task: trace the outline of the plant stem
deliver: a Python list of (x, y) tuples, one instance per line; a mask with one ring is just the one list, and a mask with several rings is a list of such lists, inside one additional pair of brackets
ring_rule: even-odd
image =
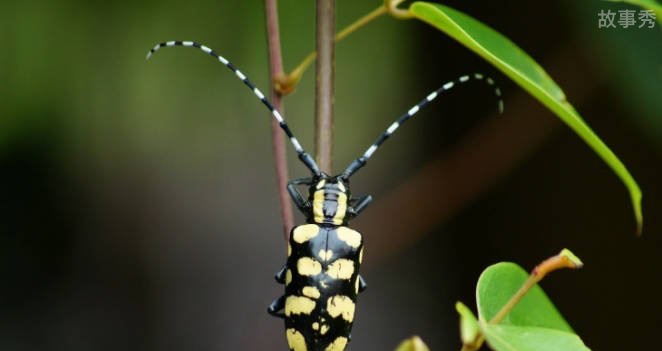
[[(297, 85), (306, 69), (308, 68), (317, 57), (317, 51), (313, 51), (306, 56), (289, 74), (281, 76), (280, 79), (281, 92), (286, 94), (293, 91), (294, 87)], [(336, 43), (342, 40), (351, 34), (377, 18), (389, 12), (386, 6), (382, 5), (365, 15), (336, 34), (334, 39)]]
[(503, 319), (528, 292), (532, 287), (540, 281), (541, 277), (532, 274), (529, 277), (521, 287), (498, 312), (489, 322), (491, 324), (496, 324), (500, 323)]
[(316, 97), (315, 120), (315, 153), (317, 162), (320, 168), (323, 172), (330, 173), (332, 162), (331, 163), (333, 127), (334, 87), (335, 23), (335, 0), (317, 0), (316, 15), (316, 48), (319, 56), (317, 61), (316, 70)]
[[(563, 249), (560, 253), (547, 259), (535, 267), (526, 281), (520, 288), (487, 324), (498, 324), (504, 319), (529, 291), (534, 286), (544, 278), (547, 274), (559, 269), (566, 268), (576, 269), (581, 268), (583, 264), (580, 259), (567, 249)], [(485, 340), (485, 336), (481, 333), (477, 335), (475, 340), (469, 344), (465, 343), (462, 347), (461, 351), (476, 351), (481, 347)]]
[[(289, 233), (294, 224), (294, 217), (288, 193), (286, 190), (286, 186), (288, 179), (287, 160), (285, 148), (285, 143), (278, 122), (271, 117), (272, 122), (271, 129), (273, 154), (275, 165), (277, 188), (280, 206), (284, 237), (286, 242), (289, 240)], [(276, 109), (283, 113), (282, 96), (275, 88), (274, 82), (276, 77), (283, 74), (283, 66), (280, 39), (277, 6), (277, 0), (265, 0), (265, 9), (269, 58), (270, 75), (271, 79), (271, 101)]]
[(394, 17), (398, 19), (409, 19), (413, 18), (413, 16), (409, 11), (408, 9), (402, 10), (398, 8), (398, 4), (399, 5), (406, 0), (385, 0), (385, 5), (387, 8), (389, 13)]
[(556, 270), (564, 268), (569, 268), (574, 269), (581, 268), (583, 264), (573, 253), (566, 249), (563, 249), (560, 253), (547, 259), (535, 267), (526, 281), (520, 288), (488, 323), (491, 324), (499, 324), (521, 300), (528, 292), (531, 288), (539, 282), (549, 273)]
[(388, 12), (387, 8), (382, 5), (357, 20), (336, 34), (335, 38), (336, 42), (340, 41), (345, 38), (350, 34), (364, 26), (373, 20)]
[[(380, 16), (387, 13), (387, 8), (384, 6), (380, 6), (351, 24), (339, 32), (335, 37), (335, 43), (339, 42), (354, 32)], [(292, 70), (289, 76), (301, 76), (303, 73), (317, 57), (317, 51), (313, 51), (306, 56), (299, 65)]]

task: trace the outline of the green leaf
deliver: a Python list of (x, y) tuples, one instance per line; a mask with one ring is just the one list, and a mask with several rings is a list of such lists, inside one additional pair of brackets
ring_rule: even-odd
[(620, 2), (627, 3), (643, 8), (651, 10), (655, 12), (658, 23), (662, 24), (662, 6), (657, 1), (653, 0), (604, 0), (602, 1), (615, 2)]
[(460, 329), (461, 339), (464, 345), (473, 344), (476, 340), (478, 336), (480, 328), (477, 319), (471, 310), (467, 306), (460, 302), (456, 302), (456, 309), (460, 316)]
[(481, 274), (477, 286), (477, 303), (480, 322), (480, 329), (489, 345), (497, 351), (584, 351), (589, 350), (564, 319), (541, 288), (537, 285), (533, 286), (521, 300), (499, 324), (492, 324), (488, 323), (528, 279), (529, 274), (516, 264), (507, 262), (502, 262), (489, 267)]
[(417, 336), (414, 336), (404, 341), (397, 347), (395, 351), (430, 351), (426, 344)]
[(641, 192), (636, 182), (622, 162), (617, 157), (587, 125), (571, 104), (567, 102), (564, 93), (542, 68), (527, 54), (510, 40), (484, 24), (463, 13), (443, 5), (424, 2), (415, 2), (409, 7), (410, 12), (417, 18), (437, 28), (456, 40), (482, 57), (504, 73), (548, 108), (572, 129), (604, 160), (621, 179), (629, 191), (637, 224), (637, 232), (641, 231), (643, 219), (641, 209)]
[(576, 334), (545, 328), (529, 327), (524, 327), (505, 325), (491, 325), (484, 323), (482, 329), (487, 341), (492, 348), (498, 351), (586, 351), (590, 350)]
[[(529, 274), (516, 264), (508, 262), (501, 262), (488, 267), (481, 275), (478, 281), (476, 295), (479, 318), (482, 322), (491, 320), (519, 289), (527, 279)], [(510, 325), (547, 328), (573, 333), (572, 329), (554, 306), (540, 286), (536, 285), (530, 290), (502, 321), (499, 325)]]

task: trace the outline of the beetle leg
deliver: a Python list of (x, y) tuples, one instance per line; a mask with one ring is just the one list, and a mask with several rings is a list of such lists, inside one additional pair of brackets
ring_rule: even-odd
[(352, 200), (352, 206), (350, 206), (349, 210), (350, 216), (354, 217), (358, 216), (372, 201), (372, 197), (370, 195), (366, 195), (359, 198), (353, 199)]
[(314, 180), (313, 179), (312, 177), (304, 177), (300, 178), (296, 178), (289, 181), (288, 180), (288, 184), (299, 185), (312, 185)]
[(282, 318), (284, 318), (284, 314), (281, 312), (285, 306), (285, 296), (283, 295), (273, 301), (269, 306), (267, 310), (267, 312), (271, 315), (275, 317)]
[(277, 282), (284, 285), (286, 273), (287, 267), (285, 264), (275, 275), (274, 277)]
[(299, 210), (300, 212), (305, 213), (310, 206), (309, 200), (308, 202), (299, 191), (294, 184), (290, 183), (288, 183), (287, 188), (289, 194), (296, 206)]
[(304, 213), (310, 208), (310, 204), (308, 200), (306, 200), (296, 187), (298, 185), (308, 185), (312, 184), (312, 178), (299, 178), (288, 181), (287, 190), (293, 201), (299, 210)]
[(359, 282), (359, 292), (362, 292), (366, 290), (367, 288), (367, 284), (363, 277), (360, 275), (358, 276)]

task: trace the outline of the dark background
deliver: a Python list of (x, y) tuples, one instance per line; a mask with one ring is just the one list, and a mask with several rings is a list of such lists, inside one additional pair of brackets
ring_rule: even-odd
[[(263, 7), (260, 1), (162, 1), (126, 2), (32, 0), (0, 2), (0, 233), (0, 350), (285, 350), (282, 322), (266, 315), (266, 305), (283, 292), (271, 277), (285, 259), (270, 147), (268, 115), (258, 102), (225, 68), (191, 49), (166, 49), (146, 64), (143, 54), (157, 42), (176, 39), (201, 41), (234, 61), (264, 91), (268, 84)], [(628, 194), (618, 178), (568, 127), (511, 81), (460, 45), (422, 23), (381, 18), (337, 46), (335, 161), (337, 171), (362, 152), (392, 120), (437, 86), (462, 74), (477, 71), (494, 76), (505, 92), (505, 115), (497, 116), (492, 92), (479, 84), (467, 85), (448, 94), (397, 133), (353, 179), (353, 192), (372, 194), (376, 202), (352, 225), (364, 233), (367, 249), (363, 273), (370, 287), (360, 298), (351, 350), (392, 350), (401, 339), (417, 333), (435, 350), (460, 350), (455, 301), (474, 306), (474, 284), (484, 267), (500, 261), (515, 261), (527, 269), (567, 246), (587, 264), (583, 270), (557, 272), (541, 283), (574, 328), (593, 350), (637, 350), (653, 348), (662, 326), (661, 280), (662, 136), (662, 38), (660, 28), (598, 29), (598, 11), (631, 8), (599, 1), (505, 1), (447, 2), (507, 35), (546, 68), (584, 118), (626, 164), (644, 192), (644, 235), (638, 239)], [(280, 0), (284, 60), (289, 70), (314, 47), (314, 2)], [(314, 70), (310, 69), (296, 93), (286, 99), (285, 116), (305, 147), (312, 148)], [(338, 28), (345, 26), (382, 2), (338, 1)], [(291, 177), (306, 175), (289, 150)], [(407, 191), (416, 191), (423, 196), (406, 198)]]

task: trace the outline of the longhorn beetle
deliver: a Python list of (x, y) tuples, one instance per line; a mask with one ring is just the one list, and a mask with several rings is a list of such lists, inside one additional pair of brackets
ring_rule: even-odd
[[(360, 214), (372, 200), (371, 196), (352, 197), (349, 187), (349, 179), (357, 171), (364, 166), (377, 149), (403, 124), (442, 93), (461, 83), (474, 79), (481, 80), (492, 86), (498, 99), (499, 111), (504, 110), (500, 91), (492, 79), (481, 74), (465, 75), (446, 83), (431, 93), (391, 124), (361, 156), (351, 162), (343, 172), (333, 177), (321, 171), (313, 158), (302, 147), (279, 112), (255, 85), (230, 62), (206, 46), (190, 41), (171, 41), (155, 45), (148, 53), (147, 59), (162, 47), (180, 46), (197, 48), (218, 60), (234, 73), (257, 97), (265, 105), (289, 139), (301, 161), (311, 173), (310, 177), (294, 179), (288, 182), (287, 189), (297, 208), (305, 215), (307, 224), (294, 227), (290, 234), (286, 264), (274, 275), (277, 282), (285, 285), (285, 294), (272, 302), (268, 308), (268, 314), (285, 319), (286, 336), (290, 351), (344, 351), (348, 343), (354, 318), (357, 295), (368, 286), (358, 272), (363, 258), (363, 241), (360, 233), (348, 227), (349, 221)], [(299, 185), (308, 186), (308, 198), (304, 197), (298, 190)]]

